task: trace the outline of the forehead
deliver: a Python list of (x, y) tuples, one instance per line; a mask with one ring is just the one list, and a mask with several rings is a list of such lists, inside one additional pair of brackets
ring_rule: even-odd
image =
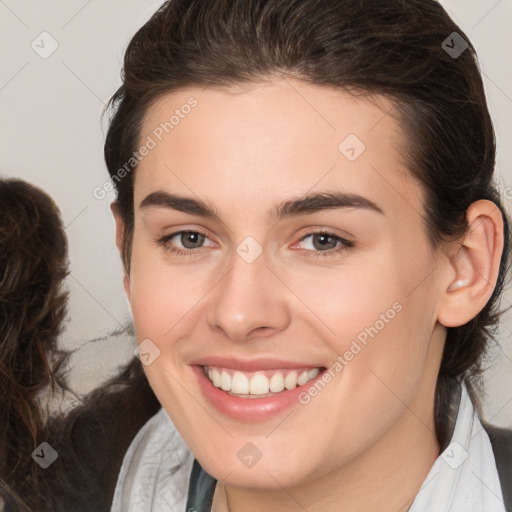
[(208, 200), (214, 192), (223, 201), (244, 200), (258, 195), (271, 199), (284, 195), (299, 195), (313, 189), (317, 191), (335, 189), (351, 193), (365, 193), (402, 207), (421, 209), (422, 199), (421, 189), (402, 163), (401, 152), (408, 142), (395, 116), (391, 101), (382, 96), (356, 96), (345, 91), (289, 78), (228, 88), (188, 87), (162, 96), (146, 112), (139, 140), (139, 146), (150, 140), (154, 146), (140, 162), (135, 177), (135, 198), (158, 189), (169, 188), (198, 195)]

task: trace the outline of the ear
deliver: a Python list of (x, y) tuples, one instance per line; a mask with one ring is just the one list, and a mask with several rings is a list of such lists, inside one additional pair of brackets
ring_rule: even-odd
[(486, 200), (480, 200), (471, 204), (467, 212), (466, 217), (469, 227), (468, 232), (449, 255), (443, 285), (443, 294), (441, 298), (438, 316), (438, 322), (447, 327), (457, 327), (463, 325), (472, 319), (483, 309), (493, 293), (499, 273), (499, 269), (504, 243), (504, 224), (502, 215), (498, 207), (493, 202)]
[[(114, 217), (116, 229), (116, 245), (122, 260), (123, 260), (124, 232), (124, 221), (120, 212), (119, 204), (117, 201), (113, 201), (110, 206), (112, 213)], [(129, 301), (130, 301), (130, 277), (123, 264), (124, 271), (124, 275), (123, 282), (125, 292)]]

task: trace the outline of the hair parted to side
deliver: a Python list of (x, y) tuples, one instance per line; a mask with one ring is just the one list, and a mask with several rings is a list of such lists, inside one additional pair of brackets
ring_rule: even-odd
[[(510, 225), (493, 181), (495, 162), (495, 137), (474, 47), (464, 33), (451, 19), (440, 4), (433, 0), (211, 0), (171, 0), (165, 2), (130, 41), (125, 54), (121, 86), (110, 100), (104, 112), (111, 111), (104, 150), (105, 160), (112, 179), (129, 160), (138, 146), (143, 118), (151, 104), (165, 94), (192, 85), (225, 87), (289, 76), (314, 84), (335, 87), (355, 94), (384, 95), (394, 104), (394, 111), (389, 113), (397, 119), (409, 138), (403, 156), (410, 173), (419, 181), (425, 192), (425, 228), (434, 251), (446, 241), (457, 239), (467, 231), (466, 212), (471, 203), (480, 199), (492, 200), (500, 209), (505, 219), (505, 243), (497, 285), (487, 305), (474, 319), (461, 327), (449, 328), (436, 390), (436, 431), (441, 444), (446, 435), (446, 418), (449, 396), (448, 381), (453, 377), (465, 380), (475, 407), (482, 413), (477, 391), (482, 389), (482, 363), (499, 318), (499, 300), (508, 270)], [(121, 180), (115, 179), (117, 202), (125, 224), (124, 248), (122, 254), (125, 270), (129, 273), (134, 221), (133, 187), (136, 165)], [(452, 58), (442, 47), (442, 42), (455, 31), (470, 45), (458, 58)]]

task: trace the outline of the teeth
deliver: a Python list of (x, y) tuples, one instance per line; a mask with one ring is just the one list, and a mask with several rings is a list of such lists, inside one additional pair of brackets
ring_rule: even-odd
[(239, 394), (249, 394), (250, 387), (249, 386), (249, 380), (242, 372), (236, 371), (233, 376), (232, 381), (231, 392)]
[(308, 371), (304, 371), (304, 372), (300, 374), (297, 380), (297, 383), (299, 386), (305, 384), (309, 379), (308, 375)]
[(285, 377), (284, 382), (286, 389), (290, 390), (295, 388), (297, 384), (297, 373), (296, 371), (292, 371)]
[(221, 378), (221, 386), (219, 387), (225, 391), (230, 391), (232, 386), (231, 381), (232, 380), (230, 376), (226, 371), (222, 371)]
[(251, 378), (249, 386), (249, 394), (259, 395), (266, 394), (269, 392), (269, 379), (265, 375), (261, 374), (256, 374)]
[(204, 367), (204, 372), (212, 383), (216, 387), (233, 394), (242, 395), (266, 395), (270, 392), (275, 393), (281, 392), (285, 389), (290, 390), (302, 385), (316, 377), (320, 372), (320, 368), (314, 368), (298, 372), (294, 370), (290, 371), (285, 371), (285, 377), (282, 371), (277, 371), (268, 378), (269, 373), (258, 372), (249, 374), (239, 371), (235, 371), (232, 375), (227, 370), (214, 368)]
[(320, 369), (319, 368), (315, 368), (308, 371), (308, 380), (312, 380), (314, 378), (320, 373)]
[(278, 372), (272, 376), (269, 383), (269, 388), (271, 392), (278, 392), (283, 391), (284, 387), (285, 387), (284, 378), (282, 374), (283, 373)]
[(209, 370), (212, 371), (212, 378), (210, 379), (216, 388), (217, 387), (221, 388), (221, 377), (220, 373), (216, 370), (215, 369), (213, 370)]

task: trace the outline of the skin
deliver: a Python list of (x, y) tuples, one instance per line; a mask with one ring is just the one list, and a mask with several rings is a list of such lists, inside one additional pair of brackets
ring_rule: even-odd
[[(137, 166), (134, 185), (135, 219), (131, 266), (123, 279), (139, 343), (148, 338), (160, 349), (160, 356), (144, 369), (152, 388), (203, 468), (221, 482), (215, 497), (225, 493), (228, 502), (218, 510), (279, 512), (287, 510), (330, 511), (406, 511), (439, 454), (433, 417), (435, 385), (448, 326), (463, 325), (484, 307), (495, 285), (503, 242), (501, 213), (488, 201), (475, 202), (467, 212), (471, 228), (464, 239), (447, 245), (434, 254), (423, 226), (423, 189), (403, 165), (399, 150), (408, 143), (397, 121), (388, 114), (393, 105), (383, 97), (357, 98), (344, 92), (287, 78), (228, 89), (190, 87), (164, 96), (147, 111), (140, 136), (141, 142), (192, 95), (199, 103)], [(203, 396), (189, 361), (208, 355), (279, 358), (329, 368), (365, 328), (371, 326), (397, 302), (402, 308), (308, 405), (298, 404), (269, 420), (254, 422), (236, 420), (218, 412)], [(274, 221), (266, 213), (278, 203), (307, 193), (332, 191), (358, 194), (376, 203), (384, 213), (364, 208), (332, 209)], [(139, 208), (147, 194), (160, 190), (203, 200), (217, 210), (220, 221), (161, 207)], [(195, 252), (192, 256), (171, 254), (156, 240), (186, 228), (206, 233), (204, 241), (185, 247), (179, 234), (166, 244)], [(312, 256), (341, 246), (334, 241), (324, 249), (315, 236), (304, 237), (322, 229), (355, 244), (329, 256)], [(356, 134), (367, 149), (352, 163), (337, 148), (348, 134)], [(263, 253), (249, 265), (235, 249), (249, 235), (262, 247)], [(251, 469), (242, 464), (236, 453), (250, 441), (263, 456)], [(124, 225), (114, 202), (118, 249), (122, 247)], [(452, 287), (459, 279), (466, 283), (461, 288)]]

